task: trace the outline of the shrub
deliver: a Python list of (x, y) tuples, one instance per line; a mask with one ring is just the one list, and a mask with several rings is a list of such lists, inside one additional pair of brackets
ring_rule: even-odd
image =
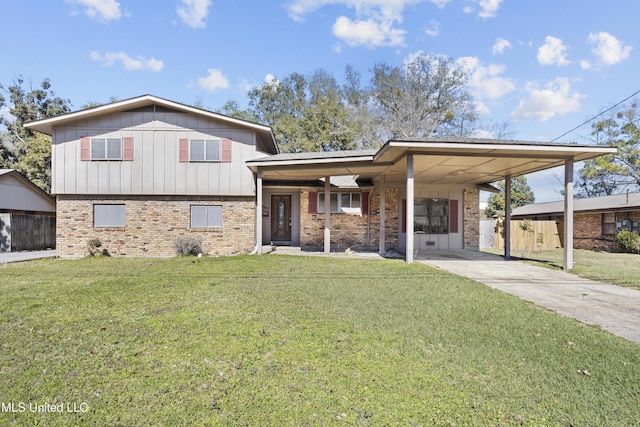
[(624, 230), (617, 234), (617, 242), (625, 252), (632, 253), (640, 253), (640, 236), (637, 232)]
[(178, 256), (190, 256), (188, 255), (196, 256), (202, 253), (202, 248), (201, 241), (195, 237), (187, 236), (180, 236), (173, 242), (173, 246)]
[(96, 238), (87, 241), (87, 247), (88, 255), (91, 256), (103, 255), (108, 256), (109, 254), (106, 248), (102, 249), (99, 249), (103, 246), (100, 240)]

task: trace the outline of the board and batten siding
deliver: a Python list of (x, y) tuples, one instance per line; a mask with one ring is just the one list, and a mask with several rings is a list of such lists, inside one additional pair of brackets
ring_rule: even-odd
[[(253, 159), (259, 154), (256, 149), (256, 136), (253, 131), (229, 125), (209, 118), (186, 113), (156, 112), (125, 112), (104, 115), (94, 119), (82, 120), (54, 129), (52, 154), (53, 170), (52, 193), (58, 194), (153, 195), (228, 195), (247, 196), (255, 194), (255, 184), (252, 172), (245, 165), (245, 161)], [(133, 137), (133, 161), (82, 161), (80, 145), (82, 137)], [(231, 162), (179, 162), (179, 138), (199, 139), (214, 138), (231, 138)]]

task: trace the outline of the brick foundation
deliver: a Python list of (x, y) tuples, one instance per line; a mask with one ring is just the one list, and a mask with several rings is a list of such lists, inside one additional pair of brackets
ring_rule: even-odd
[[(56, 226), (57, 254), (61, 257), (78, 257), (86, 255), (88, 239), (98, 239), (111, 256), (172, 256), (176, 254), (172, 244), (179, 236), (192, 236), (201, 240), (204, 254), (213, 255), (231, 255), (251, 252), (254, 247), (254, 236), (255, 200), (251, 197), (196, 197), (192, 198), (164, 196), (158, 197), (134, 196), (118, 196), (114, 197), (59, 195), (57, 199), (57, 219)], [(125, 204), (125, 228), (94, 228), (93, 223), (93, 205), (99, 203)], [(211, 229), (190, 229), (190, 207), (195, 204), (202, 205), (219, 205), (223, 207), (222, 227)]]

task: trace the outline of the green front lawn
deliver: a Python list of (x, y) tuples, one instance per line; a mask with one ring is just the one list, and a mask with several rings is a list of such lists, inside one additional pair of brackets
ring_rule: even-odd
[[(640, 255), (627, 253), (610, 253), (578, 249), (574, 251), (574, 266), (571, 273), (593, 280), (630, 287), (640, 290)], [(539, 266), (556, 269), (563, 269), (564, 252), (563, 248), (554, 250), (532, 251), (522, 251), (516, 250), (512, 251), (512, 258), (526, 261)], [(504, 249), (482, 249), (484, 251), (500, 255), (504, 254)]]
[[(72, 261), (46, 260), (0, 266), (0, 396), (2, 425), (74, 425), (140, 426), (144, 425), (299, 426), (357, 425), (454, 426), (632, 426), (640, 424), (640, 347), (595, 328), (559, 316), (479, 284), (417, 263), (409, 266), (401, 261), (267, 255), (220, 258), (129, 259), (97, 258)], [(39, 406), (64, 412), (30, 412)]]

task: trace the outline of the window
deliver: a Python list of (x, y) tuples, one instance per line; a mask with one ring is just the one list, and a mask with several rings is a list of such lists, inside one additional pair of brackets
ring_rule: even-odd
[(417, 198), (414, 202), (414, 233), (437, 234), (449, 234), (449, 200), (441, 198)]
[[(361, 193), (330, 193), (330, 213), (346, 213), (361, 214)], [(324, 208), (325, 192), (318, 192), (318, 200), (317, 213), (325, 213)]]
[(602, 213), (602, 235), (616, 235), (616, 217), (615, 213)]
[(91, 138), (91, 160), (122, 160), (122, 138)]
[(196, 161), (211, 162), (220, 161), (220, 139), (194, 139), (190, 141), (190, 161)]
[(121, 204), (96, 204), (94, 207), (94, 227), (98, 228), (101, 227), (125, 227), (125, 205)]
[(631, 231), (640, 231), (638, 222), (633, 221), (628, 212), (616, 213), (611, 212), (602, 214), (602, 236), (612, 236), (624, 230)]
[(191, 228), (222, 228), (222, 206), (213, 206), (195, 205), (191, 207)]

